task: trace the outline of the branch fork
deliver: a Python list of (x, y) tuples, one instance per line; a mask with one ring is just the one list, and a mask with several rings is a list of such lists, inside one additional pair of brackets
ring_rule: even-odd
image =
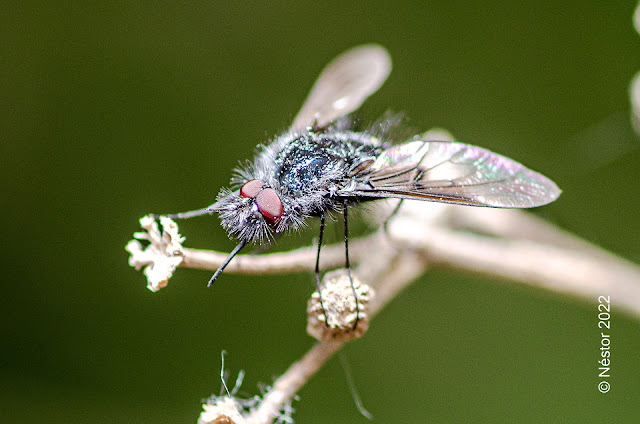
[[(570, 234), (534, 216), (521, 211), (476, 208), (406, 201), (386, 229), (352, 242), (350, 246), (350, 255), (363, 299), (361, 323), (366, 324), (403, 289), (431, 266), (443, 266), (495, 276), (508, 281), (527, 284), (594, 302), (599, 295), (607, 294), (629, 314), (640, 320), (640, 267)], [(311, 298), (309, 310), (309, 329), (320, 341), (278, 378), (262, 398), (249, 408), (244, 408), (235, 415), (217, 408), (217, 403), (206, 403), (199, 423), (270, 423), (283, 418), (282, 412), (300, 389), (350, 338), (360, 336), (364, 331), (344, 337), (336, 337), (332, 329), (318, 329), (325, 324)], [(160, 218), (161, 229), (151, 217), (143, 217), (140, 222), (145, 232), (136, 233), (125, 249), (130, 253), (129, 264), (137, 269), (143, 269), (150, 290), (156, 291), (165, 286), (178, 267), (185, 267), (212, 270), (220, 266), (227, 255), (223, 253), (185, 248), (176, 223), (165, 217)], [(261, 255), (237, 255), (225, 271), (252, 274), (314, 271), (315, 247), (306, 247), (290, 251)], [(321, 266), (324, 270), (343, 266), (345, 248), (340, 244), (324, 247)], [(343, 303), (335, 307), (337, 313), (343, 312), (348, 316), (353, 305), (340, 296), (335, 297)], [(369, 217), (387, 216), (391, 207), (382, 205), (383, 210), (373, 210)], [(326, 273), (324, 280), (340, 281), (339, 274)], [(225, 409), (234, 404), (229, 401), (221, 404)], [(349, 289), (347, 299), (354, 297)], [(149, 244), (145, 249), (141, 241)], [(375, 291), (375, 297), (367, 296)]]

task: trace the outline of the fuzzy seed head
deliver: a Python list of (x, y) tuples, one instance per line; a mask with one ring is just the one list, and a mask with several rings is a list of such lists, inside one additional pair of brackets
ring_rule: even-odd
[(314, 292), (308, 302), (308, 319), (307, 332), (318, 340), (349, 340), (361, 337), (368, 330), (369, 322), (367, 311), (367, 306), (374, 293), (370, 287), (362, 283), (353, 275), (353, 282), (358, 304), (358, 317), (356, 329), (356, 300), (347, 271), (343, 269), (334, 271), (329, 272), (323, 277), (321, 293), (322, 304), (318, 292)]

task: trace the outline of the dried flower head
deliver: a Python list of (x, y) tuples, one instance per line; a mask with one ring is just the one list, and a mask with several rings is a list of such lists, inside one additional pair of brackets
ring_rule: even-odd
[(229, 396), (221, 396), (216, 398), (214, 403), (207, 403), (203, 404), (204, 411), (199, 415), (198, 424), (241, 424), (247, 422), (240, 413), (241, 407), (233, 397)]
[[(368, 330), (369, 322), (367, 314), (367, 306), (374, 293), (370, 287), (362, 283), (354, 276), (353, 283), (355, 290), (355, 297), (348, 274), (344, 268), (336, 271), (329, 272), (323, 277), (321, 293), (322, 304), (318, 292), (314, 292), (308, 302), (308, 317), (307, 332), (318, 340), (348, 340), (361, 337)], [(356, 296), (358, 308), (359, 313), (356, 312)], [(357, 328), (353, 328), (357, 318)]]
[[(178, 232), (178, 225), (168, 217), (160, 217), (161, 232), (155, 219), (150, 216), (145, 216), (140, 219), (140, 225), (146, 231), (134, 233), (134, 239), (128, 242), (125, 248), (130, 254), (129, 265), (139, 270), (143, 268), (148, 281), (147, 288), (154, 292), (166, 286), (174, 271), (182, 262), (184, 255), (182, 245), (185, 239)], [(145, 240), (150, 243), (145, 248), (139, 240)]]

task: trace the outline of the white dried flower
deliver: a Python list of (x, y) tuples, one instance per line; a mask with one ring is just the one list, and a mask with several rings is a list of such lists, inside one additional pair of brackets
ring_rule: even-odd
[(221, 396), (216, 398), (214, 403), (207, 403), (203, 404), (204, 411), (199, 415), (198, 424), (241, 424), (247, 422), (240, 413), (241, 406), (238, 403), (232, 396)]
[[(374, 293), (370, 287), (362, 283), (354, 276), (353, 280), (356, 296), (354, 294), (348, 274), (344, 268), (336, 271), (329, 272), (323, 277), (321, 293), (322, 297), (322, 305), (318, 292), (314, 292), (309, 300), (307, 309), (308, 317), (307, 332), (318, 340), (348, 340), (361, 337), (368, 330), (369, 322), (367, 314), (367, 306)], [(356, 315), (356, 297), (359, 313)], [(356, 317), (359, 317), (355, 330)]]
[[(203, 409), (198, 420), (198, 424), (242, 424), (268, 422), (255, 417), (251, 417), (264, 399), (260, 396), (256, 395), (249, 398), (241, 398), (235, 396), (235, 392), (240, 387), (236, 386), (231, 392), (225, 395), (217, 396), (211, 396), (203, 405)], [(295, 411), (291, 404), (293, 400), (299, 400), (296, 395), (285, 401), (275, 415), (274, 420), (274, 424), (290, 424), (294, 423), (292, 416)], [(263, 396), (267, 395), (271, 389), (270, 387), (263, 387)]]
[[(130, 254), (129, 265), (139, 270), (144, 267), (144, 273), (147, 278), (147, 288), (154, 292), (166, 286), (174, 271), (183, 261), (183, 251), (182, 244), (185, 239), (178, 232), (178, 225), (168, 217), (160, 217), (161, 232), (155, 219), (150, 216), (145, 216), (140, 219), (140, 225), (146, 232), (134, 232), (134, 240), (129, 241), (125, 248)], [(139, 240), (145, 240), (150, 244), (145, 248)]]

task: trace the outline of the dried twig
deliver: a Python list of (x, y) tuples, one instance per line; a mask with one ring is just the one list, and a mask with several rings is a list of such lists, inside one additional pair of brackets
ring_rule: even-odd
[[(383, 231), (350, 243), (350, 255), (359, 279), (374, 287), (377, 294), (370, 303), (367, 313), (370, 319), (405, 287), (429, 266), (445, 266), (473, 271), (539, 287), (593, 301), (600, 295), (611, 296), (619, 306), (640, 320), (640, 267), (599, 248), (531, 215), (517, 211), (481, 209), (407, 202), (388, 226), (388, 234)], [(294, 395), (327, 360), (342, 347), (345, 341), (320, 341), (308, 353), (285, 372), (244, 420), (253, 423), (268, 423), (280, 416), (282, 408), (289, 403)], [(226, 271), (250, 274), (297, 272), (314, 270), (315, 246), (286, 252), (262, 255), (238, 255)], [(178, 253), (184, 258), (180, 266), (213, 270), (221, 264), (227, 254), (215, 252), (175, 247), (174, 240), (182, 240), (172, 222), (162, 222), (169, 228), (162, 233), (145, 221), (146, 229), (154, 234), (136, 236), (151, 241), (163, 241), (161, 248), (149, 246), (155, 254), (168, 252), (173, 267)], [(344, 259), (343, 245), (339, 244), (323, 248), (322, 265), (324, 269), (342, 266)], [(131, 264), (138, 267), (149, 265), (149, 254), (137, 243), (130, 244)], [(166, 264), (167, 260), (160, 260), (156, 265)]]
[[(397, 216), (389, 227), (391, 239), (399, 249), (407, 247), (421, 252), (426, 262), (493, 275), (591, 300), (596, 296), (605, 292), (618, 299), (618, 304), (636, 317), (640, 317), (640, 270), (638, 266), (601, 249), (531, 215), (515, 211), (453, 207), (448, 214), (451, 226), (489, 234), (491, 237), (439, 226), (427, 220), (421, 220), (415, 213), (422, 215), (422, 208)], [(238, 255), (227, 268), (227, 272), (253, 274), (313, 271), (316, 247), (306, 247), (287, 252), (259, 255)], [(377, 269), (387, 262), (370, 252), (381, 251), (383, 245), (388, 244), (384, 234), (379, 233), (353, 242), (349, 249), (353, 262), (361, 264), (360, 270)], [(181, 266), (194, 268), (214, 270), (222, 263), (227, 254), (186, 248)], [(342, 265), (344, 260), (343, 245), (337, 244), (323, 248), (322, 267), (328, 269)]]

